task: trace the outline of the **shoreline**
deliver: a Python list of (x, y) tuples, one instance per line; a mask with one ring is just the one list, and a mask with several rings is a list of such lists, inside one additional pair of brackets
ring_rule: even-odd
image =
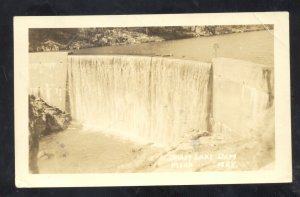
[[(271, 31), (274, 29), (270, 28), (264, 28), (266, 29), (248, 30), (229, 32), (219, 32), (212, 34), (198, 34), (194, 32), (184, 35), (183, 33), (182, 35), (177, 37), (175, 36), (172, 38), (165, 38), (162, 36), (150, 36), (146, 35), (145, 39), (147, 40), (143, 41), (140, 41), (136, 42), (136, 40), (127, 43), (121, 42), (111, 43), (104, 45), (100, 45), (88, 46), (84, 47), (79, 45), (78, 48), (65, 49), (65, 47), (71, 47), (68, 45), (64, 45), (49, 39), (49, 40), (45, 42), (46, 43), (48, 42), (51, 48), (53, 47), (54, 50), (50, 49), (51, 50), (35, 50), (31, 51), (29, 47), (29, 51), (30, 53), (41, 52), (72, 52), (77, 50), (99, 48), (118, 46), (131, 46), (143, 44), (148, 43), (155, 43), (172, 41), (189, 39), (196, 38), (204, 38), (228, 35), (246, 33), (264, 31)], [(83, 40), (80, 40), (73, 43), (79, 42), (81, 42), (84, 44)], [(89, 43), (85, 43), (86, 46), (87, 45), (92, 45)], [(40, 43), (41, 47), (44, 44)], [(61, 50), (60, 47), (64, 47)]]

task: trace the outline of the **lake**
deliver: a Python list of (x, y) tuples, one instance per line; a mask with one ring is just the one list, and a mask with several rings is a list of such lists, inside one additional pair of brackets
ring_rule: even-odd
[(158, 42), (147, 43), (127, 45), (100, 47), (90, 48), (73, 51), (76, 54), (112, 54), (135, 55), (147, 55), (151, 56), (160, 55), (170, 55), (175, 58), (180, 58), (210, 62), (213, 57), (223, 57), (239, 59), (267, 65), (274, 65), (274, 30), (271, 31), (261, 31), (240, 33), (207, 37), (193, 38), (177, 40)]

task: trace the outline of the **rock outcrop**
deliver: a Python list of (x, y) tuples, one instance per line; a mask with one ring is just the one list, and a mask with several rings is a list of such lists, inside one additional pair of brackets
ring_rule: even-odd
[(39, 149), (39, 140), (41, 136), (65, 129), (69, 126), (71, 119), (70, 115), (63, 112), (57, 108), (51, 107), (45, 102), (41, 99), (31, 95), (29, 98), (29, 169), (31, 173), (39, 173), (37, 162), (38, 155)]
[(29, 31), (29, 52), (71, 50), (87, 48), (120, 45), (135, 44), (151, 42), (159, 42), (167, 40), (173, 40), (197, 37), (205, 36), (209, 36), (256, 31), (273, 29), (273, 25), (222, 25), (218, 26), (214, 25), (215, 26), (182, 26), (148, 27), (103, 28), (86, 28), (48, 29), (34, 29)]
[(29, 99), (29, 107), (32, 108), (33, 118), (30, 122), (34, 122), (37, 123), (37, 120), (41, 119), (40, 124), (39, 122), (41, 128), (45, 128), (43, 129), (39, 129), (41, 130), (40, 135), (46, 135), (54, 132), (59, 131), (66, 129), (69, 125), (71, 120), (71, 118), (70, 114), (68, 114), (57, 108), (53, 107), (49, 105), (44, 101), (40, 98), (36, 98), (35, 96), (30, 96)]

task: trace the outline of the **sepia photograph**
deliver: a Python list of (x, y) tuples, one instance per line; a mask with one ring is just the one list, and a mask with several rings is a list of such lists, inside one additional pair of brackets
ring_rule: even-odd
[[(22, 144), (16, 144), (16, 158), (24, 158), (22, 174), (37, 177), (80, 175), (130, 176), (133, 174), (146, 176), (167, 174), (164, 184), (172, 184), (172, 173), (176, 173), (178, 179), (181, 175), (192, 174), (194, 184), (205, 182), (205, 173), (214, 173), (213, 178), (222, 177), (222, 173), (235, 173), (235, 177), (242, 173), (250, 173), (249, 177), (254, 173), (266, 172), (270, 174), (285, 169), (283, 181), (291, 180), (290, 130), (288, 121), (290, 117), (288, 105), (287, 94), (283, 89), (290, 80), (283, 74), (289, 72), (288, 58), (281, 47), (280, 42), (285, 44), (289, 37), (278, 38), (276, 22), (271, 16), (286, 19), (284, 13), (261, 14), (261, 20), (254, 22), (260, 15), (242, 14), (239, 20), (234, 20), (232, 15), (224, 13), (224, 23), (220, 18), (210, 23), (203, 23), (206, 15), (173, 15), (179, 22), (166, 23), (173, 17), (160, 15), (155, 18), (157, 25), (146, 22), (153, 16), (140, 16), (140, 21), (126, 19), (128, 24), (117, 20), (123, 16), (116, 16), (111, 18), (115, 25), (107, 25), (97, 21), (92, 25), (84, 23), (84, 19), (76, 27), (76, 16), (69, 26), (64, 23), (54, 26), (50, 26), (56, 17), (48, 18), (49, 24), (43, 25), (43, 17), (19, 17), (20, 24), (23, 18), (28, 26), (19, 25), (25, 32), (22, 37), (24, 42), (14, 41), (23, 45), (21, 52), (26, 58), (15, 61), (15, 69), (22, 67), (17, 78), (23, 82), (21, 97), (15, 97), (22, 108), (21, 117), (26, 114), (16, 131), (16, 140), (22, 140)], [(273, 177), (262, 177), (263, 182), (282, 182)], [(166, 17), (165, 23), (159, 23), (159, 17)], [(282, 115), (286, 117), (282, 121), (283, 127), (278, 124)], [(143, 183), (149, 185), (160, 183), (152, 181)], [(285, 160), (282, 168), (278, 160)], [(173, 184), (189, 183), (182, 180)], [(197, 175), (201, 175), (202, 181), (197, 181)], [(40, 22), (32, 24), (35, 19)], [(139, 185), (136, 181), (133, 185)]]

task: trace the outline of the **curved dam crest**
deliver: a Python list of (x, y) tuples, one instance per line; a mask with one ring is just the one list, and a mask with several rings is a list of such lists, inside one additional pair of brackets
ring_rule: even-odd
[(97, 128), (104, 131), (107, 130), (125, 135), (137, 136), (160, 144), (169, 144), (177, 141), (182, 137), (184, 133), (193, 130), (208, 130), (208, 124), (207, 120), (210, 115), (209, 106), (211, 101), (208, 96), (210, 91), (208, 85), (210, 74), (211, 64), (193, 61), (157, 57), (101, 55), (90, 56), (70, 55), (68, 58), (68, 85), (70, 101), (70, 111), (73, 118), (82, 122), (87, 128)]
[[(250, 137), (259, 125), (265, 125), (263, 118), (269, 109), (274, 107), (274, 78), (273, 67), (240, 60), (225, 58), (216, 58), (210, 63), (180, 59), (157, 57), (118, 55), (69, 55), (65, 53), (53, 53), (33, 53), (29, 55), (30, 59), (29, 65), (30, 81), (29, 93), (42, 98), (49, 104), (71, 113), (72, 117), (81, 122), (88, 128), (95, 128), (95, 131), (111, 132), (126, 136), (137, 137), (161, 144), (168, 144), (179, 140), (185, 132), (194, 131), (208, 131), (228, 133), (235, 133), (242, 137)], [(274, 125), (274, 116), (270, 122)]]

